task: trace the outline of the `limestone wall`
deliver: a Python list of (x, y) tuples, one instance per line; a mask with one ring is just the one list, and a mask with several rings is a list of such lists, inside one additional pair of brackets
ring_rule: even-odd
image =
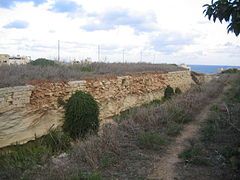
[(63, 108), (60, 106), (59, 101), (66, 100), (77, 90), (82, 90), (91, 93), (100, 105), (100, 118), (103, 120), (132, 107), (140, 105), (162, 97), (164, 90), (167, 85), (170, 85), (175, 88), (178, 87), (183, 91), (187, 90), (194, 82), (193, 82), (189, 71), (177, 71), (179, 72), (162, 73), (156, 72), (127, 75), (128, 76), (106, 76), (88, 79), (80, 81), (63, 82), (51, 83), (53, 82), (43, 81), (33, 82), (31, 86), (25, 86), (0, 89), (0, 148), (17, 142), (19, 143), (23, 143), (46, 134), (51, 129), (62, 125), (64, 112)]

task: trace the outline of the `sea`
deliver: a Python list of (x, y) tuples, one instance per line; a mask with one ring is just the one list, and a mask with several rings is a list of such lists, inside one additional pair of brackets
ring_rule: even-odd
[(221, 68), (223, 68), (225, 70), (231, 68), (240, 68), (240, 66), (234, 66), (218, 65), (187, 65), (192, 68), (191, 69), (191, 70), (196, 72), (208, 74), (214, 74), (219, 73)]

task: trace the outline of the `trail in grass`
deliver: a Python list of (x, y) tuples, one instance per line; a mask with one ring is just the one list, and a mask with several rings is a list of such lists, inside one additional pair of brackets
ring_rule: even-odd
[(188, 140), (194, 137), (198, 137), (198, 132), (200, 128), (201, 123), (207, 118), (209, 110), (212, 104), (219, 101), (221, 98), (220, 94), (216, 99), (212, 100), (201, 112), (201, 113), (196, 116), (194, 121), (193, 121), (185, 126), (181, 134), (177, 137), (175, 142), (170, 145), (167, 149), (166, 154), (164, 155), (154, 164), (152, 172), (148, 177), (148, 179), (167, 180), (172, 180), (177, 179), (177, 175), (175, 169), (175, 165), (182, 160), (178, 158), (178, 156), (188, 145), (189, 147), (189, 142)]

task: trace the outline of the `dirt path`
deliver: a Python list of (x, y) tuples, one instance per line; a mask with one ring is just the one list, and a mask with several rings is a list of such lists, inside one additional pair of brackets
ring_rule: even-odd
[(176, 142), (175, 142), (169, 146), (167, 150), (165, 155), (159, 159), (157, 163), (155, 164), (154, 165), (152, 173), (149, 175), (148, 179), (165, 180), (172, 180), (177, 179), (177, 175), (175, 169), (175, 165), (182, 160), (178, 158), (178, 156), (185, 148), (188, 144), (189, 143), (188, 139), (192, 138), (197, 136), (199, 131), (201, 122), (202, 122), (207, 118), (209, 110), (212, 104), (213, 103), (218, 102), (220, 99), (220, 95), (219, 97), (211, 101), (201, 112), (195, 119), (194, 121), (184, 127), (184, 129), (181, 134), (176, 138)]

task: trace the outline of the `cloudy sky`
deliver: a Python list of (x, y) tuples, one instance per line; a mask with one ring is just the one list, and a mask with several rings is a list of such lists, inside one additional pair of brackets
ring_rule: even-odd
[(227, 34), (227, 24), (214, 23), (209, 21), (204, 17), (202, 5), (210, 2), (210, 0), (177, 0), (173, 1), (159, 0), (149, 0), (145, 1), (135, 0), (0, 0), (0, 53), (28, 55), (34, 59), (39, 57), (52, 58), (57, 58), (57, 48), (58, 40), (60, 40), (61, 60), (68, 60), (79, 59), (90, 57), (97, 61), (99, 44), (101, 51), (101, 59), (110, 62), (123, 61), (123, 53), (125, 61), (130, 62), (144, 61), (158, 63), (210, 64), (231, 65), (240, 65), (240, 37), (236, 38), (234, 34)]

